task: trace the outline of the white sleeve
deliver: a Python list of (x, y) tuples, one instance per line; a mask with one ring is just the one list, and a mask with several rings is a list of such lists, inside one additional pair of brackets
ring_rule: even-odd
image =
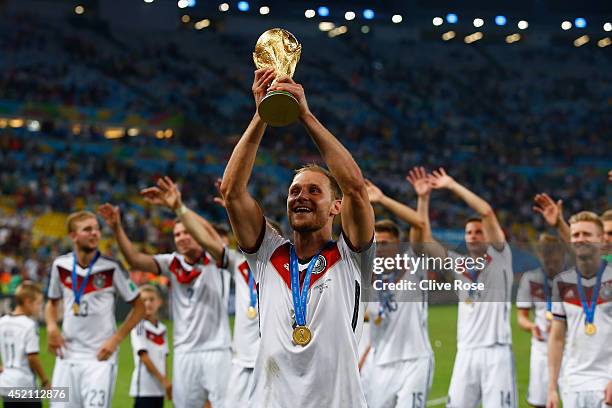
[(561, 273), (554, 278), (552, 286), (552, 311), (554, 318), (558, 320), (562, 320), (566, 319), (566, 313), (563, 302), (560, 295), (559, 286), (562, 281)]
[(243, 251), (245, 257), (254, 276), (255, 280), (259, 282), (264, 273), (268, 262), (271, 256), (276, 249), (287, 241), (287, 240), (282, 237), (266, 223), (264, 236), (260, 245), (256, 252), (250, 253)]
[(531, 309), (534, 305), (530, 289), (530, 282), (529, 278), (531, 274), (528, 270), (522, 276), (520, 280), (518, 289), (517, 293), (516, 304), (517, 308), (527, 309)]
[(368, 248), (365, 248), (358, 252), (351, 248), (349, 244), (346, 240), (344, 234), (341, 234), (338, 240), (338, 246), (342, 259), (346, 260), (351, 266), (351, 270), (354, 270), (357, 275), (361, 276), (361, 282), (371, 282), (371, 277), (373, 273), (373, 266), (376, 250), (376, 245), (373, 239)]
[(130, 333), (130, 337), (132, 349), (137, 355), (141, 351), (148, 351), (147, 344), (146, 331), (142, 320), (132, 329)]
[(119, 293), (123, 299), (127, 302), (131, 302), (138, 297), (139, 293), (138, 288), (130, 278), (128, 272), (124, 269), (118, 264), (117, 265), (113, 274), (113, 285)]
[(37, 326), (34, 322), (29, 329), (26, 331), (24, 340), (25, 344), (25, 350), (26, 354), (32, 354), (40, 352), (39, 345), (39, 338)]
[(169, 277), (170, 273), (169, 267), (174, 257), (174, 254), (157, 254), (153, 256), (153, 258), (157, 265), (159, 269), (161, 275), (165, 275)]
[(47, 297), (50, 299), (58, 299), (62, 298), (61, 281), (60, 283), (59, 272), (57, 267), (57, 263), (56, 261), (52, 264), (51, 268), (48, 288), (47, 293)]

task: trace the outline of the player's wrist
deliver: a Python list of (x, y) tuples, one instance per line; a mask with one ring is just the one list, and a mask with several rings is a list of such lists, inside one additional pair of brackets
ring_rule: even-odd
[(179, 217), (183, 216), (187, 212), (188, 208), (181, 202), (174, 210), (175, 214)]

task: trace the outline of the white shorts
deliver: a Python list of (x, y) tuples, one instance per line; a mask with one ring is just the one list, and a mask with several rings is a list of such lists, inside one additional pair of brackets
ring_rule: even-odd
[(173, 406), (177, 408), (187, 408), (204, 407), (205, 402), (209, 400), (213, 408), (224, 408), (225, 396), (231, 364), (231, 353), (230, 349), (219, 350), (199, 351), (175, 354), (173, 362)]
[(604, 391), (603, 389), (599, 391), (583, 391), (573, 392), (568, 390), (567, 392), (561, 392), (561, 397), (564, 408), (607, 408), (612, 407), (612, 405), (608, 405), (604, 403)]
[(530, 353), (530, 364), (529, 383), (527, 397), (527, 402), (533, 406), (546, 406), (548, 385), (549, 374), (547, 362), (548, 362), (546, 348), (538, 347), (532, 345)]
[(404, 407), (425, 408), (431, 383), (433, 378), (434, 360), (433, 356), (402, 361), (382, 365), (374, 364), (371, 351), (362, 369), (362, 381), (365, 397), (369, 408), (398, 407)]
[(117, 373), (117, 367), (116, 362), (91, 360), (67, 360), (56, 358), (52, 379), (52, 387), (69, 387), (69, 402), (65, 403), (61, 402), (53, 402), (50, 404), (51, 408), (79, 408), (100, 407), (104, 408), (111, 407), (112, 398), (114, 390)]
[(226, 394), (226, 402), (225, 406), (228, 408), (239, 407), (244, 407), (248, 406), (248, 402), (253, 389), (253, 376), (254, 368), (245, 367), (235, 363), (232, 363), (231, 372), (229, 378)]
[(446, 408), (476, 408), (481, 401), (483, 408), (517, 408), (516, 380), (513, 353), (510, 345), (496, 345), (494, 346), (459, 350), (456, 355)]

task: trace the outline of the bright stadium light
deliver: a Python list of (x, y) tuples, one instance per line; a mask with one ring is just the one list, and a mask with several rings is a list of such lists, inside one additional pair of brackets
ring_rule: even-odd
[(259, 11), (261, 15), (265, 15), (269, 14), (270, 10), (271, 9), (267, 6), (263, 6), (261, 7), (260, 7)]
[(528, 28), (528, 22), (524, 20), (520, 20), (517, 25), (519, 29), (523, 30)]
[(361, 28), (361, 32), (364, 34), (368, 34), (370, 31), (370, 27), (366, 25), (363, 25)]
[(190, 22), (190, 18), (191, 19), (189, 15), (184, 15), (181, 17), (181, 21), (186, 24)]
[(608, 32), (612, 31), (612, 23), (608, 22), (606, 22), (603, 26), (604, 31)]
[(79, 5), (75, 7), (74, 11), (77, 15), (81, 15), (84, 14), (85, 10), (85, 8), (81, 5)]
[(28, 131), (32, 132), (36, 132), (40, 131), (41, 125), (40, 127), (40, 122), (37, 120), (28, 120), (26, 123), (26, 124)]
[(196, 0), (188, 0), (188, 7), (195, 7), (196, 5)]
[(154, 0), (144, 0), (145, 3), (153, 3)]
[(177, 6), (182, 9), (188, 7), (188, 0), (180, 0), (177, 2)]
[(507, 21), (506, 17), (502, 15), (499, 15), (495, 17), (495, 21), (496, 25), (500, 26), (504, 26), (507, 22)]
[(440, 17), (434, 17), (432, 21), (433, 25), (436, 26), (440, 26), (442, 25), (444, 20)]
[(568, 30), (572, 28), (572, 23), (568, 21), (563, 21), (561, 25), (561, 28), (564, 30)]
[(219, 9), (221, 12), (225, 12), (229, 10), (229, 4), (227, 3), (222, 3), (219, 5)]
[(448, 41), (454, 38), (455, 38), (456, 34), (453, 30), (446, 32), (443, 35), (442, 33), (442, 38), (444, 41)]
[(589, 42), (590, 39), (588, 35), (583, 35), (575, 40), (574, 42), (574, 46), (576, 47), (580, 47), (584, 45)]
[(210, 24), (211, 24), (209, 19), (204, 19), (195, 23), (194, 26), (196, 30), (201, 30), (205, 28), (210, 26)]
[(332, 22), (320, 22), (319, 25), (319, 30), (322, 31), (326, 32), (331, 30), (335, 28), (335, 24)]
[(375, 15), (375, 12), (371, 9), (365, 9), (363, 12), (363, 17), (368, 20), (370, 20), (374, 19)]
[(403, 17), (401, 15), (397, 14), (392, 16), (392, 22), (396, 24), (401, 23), (403, 19)]
[(509, 35), (505, 38), (506, 43), (511, 44), (515, 42), (520, 41), (521, 37), (520, 34), (516, 33), (515, 34)]
[(244, 12), (245, 12), (249, 11), (250, 7), (248, 2), (246, 1), (239, 1), (237, 5), (238, 10)]
[(347, 11), (344, 16), (344, 18), (348, 21), (353, 20), (356, 16), (354, 12), (352, 11)]
[(480, 18), (477, 18), (473, 20), (473, 23), (474, 27), (478, 28), (483, 26), (484, 24), (484, 20)]
[(476, 32), (474, 33), (469, 35), (465, 37), (464, 41), (466, 42), (464, 43), (470, 44), (479, 40), (483, 38), (483, 36), (482, 32)]
[(601, 48), (603, 48), (612, 44), (612, 39), (611, 41), (610, 37), (606, 37), (601, 39), (598, 41), (598, 46)]
[(326, 17), (329, 16), (330, 12), (328, 7), (324, 6), (320, 6), (317, 10), (318, 15), (322, 17)]
[(450, 24), (456, 24), (458, 21), (458, 17), (457, 15), (453, 13), (450, 13), (446, 15), (446, 21)]
[(575, 27), (580, 28), (585, 28), (587, 25), (587, 23), (585, 19), (583, 18), (576, 18), (574, 21), (574, 23)]

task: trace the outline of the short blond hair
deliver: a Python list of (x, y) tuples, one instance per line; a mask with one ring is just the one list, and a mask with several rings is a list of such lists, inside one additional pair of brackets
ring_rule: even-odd
[(80, 211), (69, 214), (66, 220), (66, 225), (68, 233), (75, 232), (76, 228), (76, 223), (86, 219), (91, 218), (97, 219), (96, 215), (89, 211)]
[(608, 221), (612, 221), (612, 209), (608, 209), (602, 214), (600, 218), (602, 222)]
[(542, 233), (541, 235), (540, 233), (538, 240), (538, 244), (562, 244), (563, 242), (559, 237), (551, 234), (546, 233)]
[(43, 291), (41, 285), (37, 283), (30, 281), (24, 281), (16, 288), (15, 295), (15, 302), (17, 306), (23, 306), (28, 299), (33, 301), (39, 296), (43, 296)]
[(162, 300), (162, 297), (157, 287), (149, 284), (144, 284), (146, 285), (142, 285), (139, 289), (140, 292), (144, 292), (153, 293), (161, 300)]
[(596, 213), (589, 211), (581, 211), (571, 216), (569, 220), (569, 224), (571, 225), (578, 222), (590, 222), (594, 224), (603, 232), (604, 229), (602, 220), (598, 217)]
[(343, 195), (342, 191), (337, 181), (334, 177), (330, 172), (330, 171), (323, 167), (313, 163), (307, 164), (295, 170), (295, 176), (305, 172), (310, 171), (318, 173), (325, 175), (328, 179), (330, 184), (332, 195), (335, 199), (342, 199)]

